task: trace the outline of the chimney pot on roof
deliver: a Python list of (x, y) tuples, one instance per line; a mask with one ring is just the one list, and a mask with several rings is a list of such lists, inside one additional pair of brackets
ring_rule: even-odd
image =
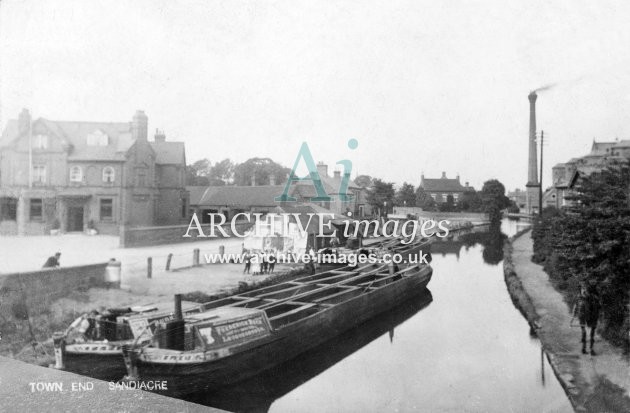
[(337, 170), (335, 170), (334, 173), (334, 178), (340, 178), (341, 174), (341, 172)]
[(132, 138), (135, 140), (142, 140), (147, 141), (148, 137), (148, 128), (147, 130), (148, 123), (148, 119), (144, 112), (140, 110), (137, 110), (133, 117), (132, 122)]
[(328, 176), (328, 166), (322, 162), (318, 162), (317, 166), (317, 170), (320, 176)]
[(446, 179), (446, 172), (443, 171), (442, 173), (442, 177), (440, 178), (445, 179)]
[(20, 134), (21, 133), (28, 133), (31, 123), (32, 120), (31, 115), (28, 109), (24, 108), (19, 115), (18, 126)]
[(162, 143), (165, 142), (166, 138), (164, 131), (160, 131), (157, 128), (154, 137), (154, 141)]
[(465, 187), (469, 187), (469, 183), (467, 180), (465, 183)]

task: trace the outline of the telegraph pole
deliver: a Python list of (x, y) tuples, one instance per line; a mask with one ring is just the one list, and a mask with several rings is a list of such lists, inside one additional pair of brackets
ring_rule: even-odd
[(541, 130), (540, 149), (540, 164), (539, 187), (539, 215), (542, 219), (543, 213), (543, 157), (544, 135), (544, 131)]
[(29, 151), (28, 155), (29, 163), (29, 173), (28, 177), (29, 177), (28, 185), (29, 189), (31, 189), (33, 184), (33, 159), (32, 136), (32, 120), (29, 116), (29, 121), (28, 138), (29, 142), (28, 147)]

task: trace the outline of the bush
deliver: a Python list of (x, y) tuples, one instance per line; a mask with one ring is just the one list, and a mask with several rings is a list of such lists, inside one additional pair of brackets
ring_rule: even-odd
[(563, 293), (568, 304), (574, 303), (581, 283), (586, 282), (596, 285), (602, 298), (601, 334), (615, 344), (628, 347), (628, 308), (630, 289), (630, 211), (627, 200), (629, 196), (627, 186), (630, 176), (627, 166), (621, 165), (591, 175), (583, 179), (574, 198), (575, 204), (570, 210), (562, 212), (554, 208), (546, 208), (543, 212), (543, 217), (535, 222), (532, 234), (534, 245), (533, 261), (542, 264), (555, 287)]

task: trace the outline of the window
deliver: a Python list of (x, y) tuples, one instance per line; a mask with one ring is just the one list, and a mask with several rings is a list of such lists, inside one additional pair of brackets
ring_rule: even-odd
[(459, 194), (455, 193), (453, 195), (453, 200), (456, 202), (458, 200), (459, 196)]
[(43, 165), (35, 165), (33, 166), (33, 170), (32, 177), (33, 183), (39, 183), (41, 184), (46, 183), (46, 167)]
[(90, 146), (108, 146), (109, 142), (109, 140), (108, 135), (99, 130), (97, 130), (92, 133), (88, 135), (87, 136), (87, 145)]
[(82, 182), (82, 170), (80, 166), (72, 166), (70, 170), (70, 181), (73, 182)]
[(111, 199), (100, 199), (100, 220), (103, 221), (111, 221), (113, 218), (113, 200)]
[(139, 187), (145, 187), (146, 185), (146, 171), (144, 170), (139, 169), (137, 170), (136, 181), (136, 186)]
[(108, 166), (103, 168), (102, 178), (104, 183), (113, 183), (115, 179), (115, 172), (113, 167)]
[(48, 146), (48, 136), (44, 135), (35, 135), (34, 137), (33, 135), (32, 147), (35, 149), (46, 149)]
[(30, 220), (41, 220), (42, 218), (42, 199), (30, 199)]
[(15, 221), (17, 216), (17, 204), (18, 202), (16, 198), (0, 198), (0, 221), (5, 220)]

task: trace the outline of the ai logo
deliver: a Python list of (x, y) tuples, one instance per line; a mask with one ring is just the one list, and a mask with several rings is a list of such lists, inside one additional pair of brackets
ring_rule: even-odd
[[(311, 181), (316, 191), (317, 196), (310, 199), (313, 201), (332, 201), (335, 199), (328, 195), (324, 188), (313, 158), (307, 143), (303, 142), (293, 167), (286, 184), (282, 195), (274, 198), (276, 202), (296, 202), (297, 198), (289, 196), (289, 189), (292, 183), (298, 181)], [(353, 199), (353, 195), (347, 193), (352, 167), (352, 162), (348, 159), (339, 161), (335, 164), (343, 166), (344, 170), (339, 188), (339, 199), (343, 202), (349, 202)], [(296, 171), (299, 165), (301, 160), (303, 160), (309, 172), (308, 176), (301, 178), (296, 175)], [(358, 141), (355, 139), (350, 139), (347, 144), (352, 151), (358, 147)]]

